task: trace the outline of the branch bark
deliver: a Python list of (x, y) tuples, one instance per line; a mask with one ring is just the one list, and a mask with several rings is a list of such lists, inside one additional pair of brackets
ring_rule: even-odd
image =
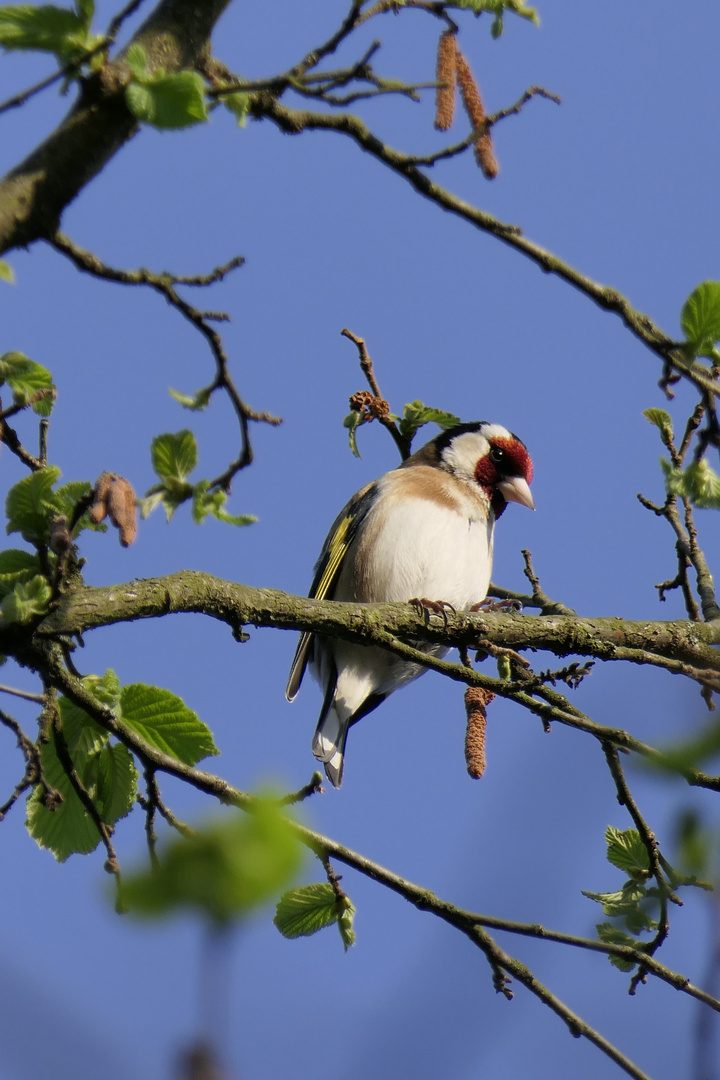
[[(556, 615), (542, 616), (490, 613), (455, 613), (429, 626), (409, 604), (365, 605), (316, 600), (230, 582), (196, 571), (183, 571), (171, 575), (100, 588), (82, 587), (61, 597), (55, 609), (39, 624), (36, 633), (41, 638), (78, 634), (107, 625), (176, 613), (201, 613), (224, 622), (237, 632), (245, 625), (324, 633), (363, 643), (387, 644), (387, 635), (408, 639), (471, 647), (482, 638), (511, 649), (543, 649), (561, 656), (573, 654), (607, 660), (628, 660), (638, 663), (648, 662), (644, 654), (670, 661), (681, 661), (720, 675), (720, 654), (713, 646), (720, 644), (720, 621), (698, 623), (687, 620), (663, 621), (631, 621), (613, 617), (587, 618)], [(0, 651), (14, 652), (8, 630), (0, 633)]]
[[(94, 178), (118, 151), (138, 130), (137, 122), (126, 106), (124, 92), (129, 73), (121, 55), (117, 60), (106, 62), (98, 73), (82, 81), (79, 98), (56, 130), (0, 181), (0, 253), (51, 236), (57, 231), (62, 213), (88, 182)], [(161, 66), (170, 72), (192, 67), (206, 48), (212, 29), (230, 0), (206, 0), (202, 4), (190, 0), (162, 0), (132, 39), (146, 51), (149, 69)]]

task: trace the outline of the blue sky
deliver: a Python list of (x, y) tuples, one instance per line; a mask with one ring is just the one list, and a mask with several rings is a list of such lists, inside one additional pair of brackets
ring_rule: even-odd
[[(349, 394), (363, 386), (354, 347), (339, 335), (344, 326), (366, 338), (383, 392), (396, 410), (415, 397), (470, 419), (494, 419), (520, 434), (535, 461), (535, 515), (512, 505), (497, 528), (494, 581), (523, 590), (521, 548), (530, 548), (545, 591), (586, 615), (681, 618), (678, 596), (659, 606), (653, 584), (675, 574), (673, 537), (635, 498), (662, 498), (658, 436), (640, 413), (649, 406), (668, 407), (656, 385), (660, 364), (610, 316), (494, 239), (441, 212), (339, 135), (283, 136), (266, 122), (239, 129), (219, 110), (208, 124), (178, 135), (144, 131), (123, 149), (64, 215), (62, 230), (112, 265), (198, 274), (240, 253), (248, 263), (200, 302), (233, 316), (223, 333), (238, 387), (253, 407), (282, 415), (282, 427), (255, 429), (256, 463), (236, 480), (229, 509), (260, 518), (252, 528), (192, 524), (184, 507), (168, 527), (158, 511), (142, 525), (137, 545), (124, 552), (113, 534), (83, 540), (87, 582), (101, 585), (193, 567), (239, 581), (305, 593), (325, 532), (351, 492), (396, 463), (392, 442), (374, 424), (359, 431), (361, 460), (351, 457), (342, 423)], [(593, 5), (546, 0), (539, 29), (509, 15), (500, 41), (489, 36), (489, 19), (462, 21), (461, 41), (492, 112), (537, 83), (562, 96), (562, 106), (538, 99), (495, 130), (500, 177), (488, 184), (468, 157), (435, 167), (434, 178), (626, 296), (671, 335), (679, 333), (680, 306), (695, 284), (718, 274), (718, 10), (715, 4)], [(598, 744), (558, 726), (546, 736), (537, 721), (505, 701), (491, 707), (487, 775), (475, 783), (464, 773), (462, 692), (432, 673), (397, 695), (351, 732), (344, 788), (315, 798), (303, 811), (309, 824), (453, 902), (483, 912), (591, 936), (599, 911), (580, 891), (619, 888), (622, 876), (604, 860), (604, 827), (631, 825), (618, 802)], [(345, 956), (335, 931), (290, 944), (279, 937), (266, 910), (235, 936), (227, 995), (229, 1064), (243, 1077), (437, 1078), (615, 1077), (619, 1070), (519, 987), (511, 1004), (495, 995), (486, 962), (460, 935), (348, 870), (342, 881), (356, 905), (358, 944)], [(26, 836), (19, 805), (2, 824), (0, 1080), (27, 1080), (53, 1069), (55, 1077), (170, 1077), (173, 1057), (197, 1030), (201, 928), (189, 919), (148, 927), (114, 915), (99, 853), (58, 866)], [(156, 433), (192, 426), (199, 442), (201, 474), (215, 476), (235, 453), (235, 430), (224, 402), (191, 416), (168, 396), (168, 387), (191, 393), (213, 377), (205, 343), (157, 295), (88, 279), (46, 246), (10, 254), (18, 283), (0, 291), (0, 351), (18, 349), (51, 369), (60, 390), (50, 432), (50, 455), (68, 479), (95, 479), (104, 468), (122, 473), (142, 492), (153, 483), (148, 444)], [(122, 682), (154, 682), (179, 694), (212, 728), (223, 755), (208, 764), (241, 789), (272, 781), (291, 791), (308, 781), (315, 764), (309, 748), (321, 696), (309, 680), (291, 707), (282, 696), (295, 636), (260, 629), (241, 647), (223, 626), (186, 616), (89, 634), (78, 662), (85, 673), (115, 668)], [(626, 978), (598, 956), (501, 935), (500, 943), (655, 1079), (688, 1074), (695, 1007), (669, 987), (652, 983), (628, 999)], [(231, 5), (215, 33), (215, 54), (237, 73), (258, 78), (281, 71), (330, 34), (345, 9), (340, 2), (245, 1)], [(573, 699), (594, 718), (653, 742), (690, 732), (705, 716), (698, 694), (667, 674), (598, 666)], [(339, 55), (348, 63), (377, 35), (379, 72), (421, 82), (433, 79), (437, 27), (413, 12), (367, 25), (358, 46)], [(421, 105), (390, 99), (359, 110), (380, 135), (399, 148), (424, 154), (441, 146), (428, 96)], [(10, 168), (50, 130), (69, 105), (52, 90), (1, 119), (0, 170)], [(662, 961), (696, 980), (702, 979), (710, 925), (705, 897), (691, 895), (674, 917)], [(677, 806), (713, 807), (706, 795), (629, 770), (633, 791), (662, 844), (669, 846)], [(0, 98), (49, 73), (51, 63), (6, 54), (0, 61)], [(124, 868), (144, 859), (143, 819), (137, 812), (117, 826), (117, 846)], [(162, 789), (175, 812), (195, 822), (210, 809), (198, 795), (167, 779)], [(11, 790), (23, 769), (8, 733), (0, 763), (0, 794)], [(710, 566), (720, 555), (716, 519), (708, 510), (697, 515)], [(680, 427), (695, 402), (682, 386), (669, 410)], [(21, 472), (5, 450), (0, 471), (2, 496)], [(29, 673), (4, 668), (3, 681), (34, 688)], [(33, 444), (32, 420), (21, 417), (17, 429)], [(98, 26), (105, 26), (115, 7), (100, 2)], [(13, 712), (31, 725), (32, 710), (21, 706)], [(323, 876), (308, 862), (307, 881)]]

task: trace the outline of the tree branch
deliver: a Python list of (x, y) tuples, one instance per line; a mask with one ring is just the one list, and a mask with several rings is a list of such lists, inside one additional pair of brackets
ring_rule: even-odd
[[(0, 181), (0, 254), (14, 247), (23, 246), (56, 233), (63, 210), (138, 130), (137, 122), (125, 103), (124, 88), (130, 75), (121, 55), (119, 60), (107, 62), (98, 73), (82, 80), (78, 99), (57, 129), (26, 158)], [(230, 0), (205, 0), (204, 4), (190, 0), (162, 0), (131, 40), (144, 48), (150, 70), (160, 65), (170, 72), (193, 66), (205, 48), (213, 27)]]
[[(536, 925), (516, 923), (466, 911), (439, 899), (433, 893), (410, 882), (340, 844), (295, 822), (290, 825), (300, 840), (325, 862), (330, 858), (340, 861), (402, 896), (420, 910), (430, 912), (465, 933), (485, 954), (494, 970), (501, 969), (509, 973), (565, 1020), (574, 1035), (586, 1037), (637, 1080), (647, 1080), (645, 1074), (541, 984), (524, 965), (503, 951), (482, 928), (489, 927), (527, 936), (540, 937), (643, 963), (649, 973), (720, 1011), (720, 1001), (693, 986), (685, 977), (668, 969), (639, 949), (555, 933)], [(257, 802), (257, 798), (233, 787), (221, 778), (184, 764), (150, 745), (108, 707), (93, 696), (83, 683), (64, 667), (58, 647), (50, 645), (42, 653), (49, 682), (129, 748), (141, 761), (146, 769), (165, 771), (227, 804), (252, 812)]]
[[(663, 621), (631, 621), (612, 617), (590, 618), (469, 612), (447, 613), (446, 618), (430, 625), (408, 604), (350, 604), (319, 600), (229, 582), (199, 571), (183, 571), (160, 578), (152, 578), (106, 587), (83, 587), (65, 594), (36, 630), (40, 637), (80, 634), (102, 626), (184, 612), (202, 613), (224, 622), (237, 631), (244, 625), (325, 633), (364, 643), (378, 642), (388, 635), (470, 648), (481, 638), (511, 649), (543, 649), (561, 656), (570, 654), (641, 663), (649, 662), (640, 652), (669, 661), (669, 670), (675, 670), (678, 660), (713, 674), (720, 674), (720, 654), (713, 646), (720, 643), (720, 621), (696, 624), (687, 620)], [(0, 651), (13, 653), (13, 637), (8, 630), (0, 630)]]
[(713, 378), (709, 369), (697, 361), (690, 361), (683, 355), (678, 343), (662, 332), (647, 315), (638, 312), (618, 290), (597, 283), (544, 248), (523, 236), (520, 227), (502, 222), (490, 214), (466, 202), (432, 181), (414, 162), (412, 157), (395, 150), (383, 142), (358, 118), (350, 114), (327, 114), (295, 109), (282, 105), (271, 93), (261, 93), (254, 100), (250, 111), (259, 119), (268, 118), (285, 133), (292, 134), (313, 130), (334, 132), (351, 138), (359, 147), (406, 180), (417, 192), (435, 204), (495, 237), (535, 262), (544, 272), (555, 274), (582, 293), (602, 309), (616, 313), (631, 333), (665, 363), (690, 381), (700, 390), (714, 396), (720, 392), (720, 385)]

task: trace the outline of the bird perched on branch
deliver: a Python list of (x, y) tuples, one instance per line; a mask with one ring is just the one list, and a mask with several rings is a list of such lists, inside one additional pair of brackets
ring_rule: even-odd
[[(323, 546), (309, 594), (313, 598), (362, 603), (416, 601), (430, 606), (469, 610), (485, 600), (491, 577), (494, 524), (510, 500), (535, 509), (530, 487), (534, 467), (522, 440), (500, 425), (483, 421), (457, 425), (441, 433), (392, 471), (357, 492), (337, 517)], [(349, 727), (378, 707), (390, 693), (421, 675), (425, 668), (382, 649), (310, 633), (301, 634), (285, 691), (289, 702), (296, 698), (307, 664), (323, 689), (324, 699), (312, 746), (333, 786), (341, 787), (346, 740)], [(417, 646), (432, 656), (442, 657), (448, 647), (424, 642)]]

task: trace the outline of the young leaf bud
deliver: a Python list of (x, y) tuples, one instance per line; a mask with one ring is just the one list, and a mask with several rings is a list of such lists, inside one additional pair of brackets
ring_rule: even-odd
[(49, 540), (49, 545), (52, 551), (59, 555), (65, 554), (69, 549), (71, 542), (71, 538), (67, 527), (67, 523), (65, 515), (56, 515), (52, 521)]

